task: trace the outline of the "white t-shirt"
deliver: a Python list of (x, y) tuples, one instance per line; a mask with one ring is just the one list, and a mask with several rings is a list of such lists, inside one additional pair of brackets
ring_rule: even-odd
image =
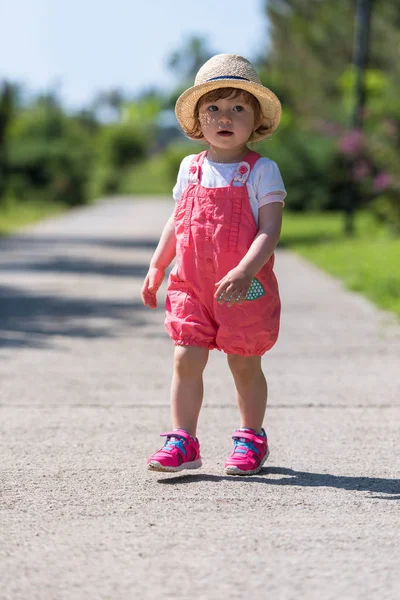
[[(246, 183), (252, 211), (256, 224), (258, 224), (258, 211), (260, 207), (268, 203), (279, 202), (284, 205), (284, 200), (287, 195), (279, 169), (275, 162), (265, 157), (260, 157), (251, 170), (249, 177)], [(229, 186), (233, 178), (234, 174), (239, 162), (233, 163), (219, 163), (210, 161), (205, 156), (201, 171), (201, 186), (208, 188), (216, 188)], [(190, 164), (196, 155), (185, 156), (181, 163), (176, 184), (173, 189), (173, 197), (175, 201), (179, 200), (188, 184), (188, 180)]]

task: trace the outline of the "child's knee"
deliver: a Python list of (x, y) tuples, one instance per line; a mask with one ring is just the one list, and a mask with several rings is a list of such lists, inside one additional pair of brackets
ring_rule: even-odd
[(231, 371), (234, 377), (239, 377), (242, 379), (251, 379), (255, 376), (261, 372), (261, 356), (244, 356), (232, 354), (228, 354), (228, 363)]
[(184, 377), (201, 375), (207, 363), (209, 352), (207, 348), (191, 346), (177, 346), (175, 350), (174, 365), (175, 373), (179, 376)]

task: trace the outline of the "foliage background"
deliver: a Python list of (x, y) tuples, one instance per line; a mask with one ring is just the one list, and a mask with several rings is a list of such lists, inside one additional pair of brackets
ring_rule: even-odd
[[(370, 212), (396, 237), (400, 232), (400, 181), (398, 172), (400, 112), (400, 65), (398, 58), (400, 39), (400, 0), (387, 0), (383, 3), (373, 3), (366, 87), (367, 94), (362, 131), (352, 130), (350, 126), (354, 109), (354, 71), (352, 65), (356, 0), (270, 0), (265, 3), (265, 22), (268, 27), (268, 38), (258, 56), (250, 57), (257, 66), (263, 83), (275, 91), (284, 105), (281, 126), (272, 138), (257, 145), (255, 149), (278, 162), (288, 191), (287, 208), (295, 212), (336, 211), (352, 214), (361, 209)], [(181, 158), (202, 148), (184, 138), (177, 126), (173, 113), (175, 98), (191, 83), (198, 68), (214, 53), (204, 39), (194, 36), (172, 51), (169, 60), (169, 68), (179, 76), (179, 84), (171, 95), (158, 90), (145, 90), (133, 98), (118, 89), (104, 90), (89, 105), (74, 113), (66, 111), (54, 90), (27, 100), (23, 88), (14, 82), (4, 81), (0, 84), (0, 211), (34, 203), (51, 206), (77, 206), (105, 195), (121, 193), (171, 193)]]

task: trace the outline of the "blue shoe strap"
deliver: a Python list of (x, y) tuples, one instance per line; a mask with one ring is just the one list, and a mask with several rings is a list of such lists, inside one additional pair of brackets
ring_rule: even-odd
[(260, 454), (260, 452), (252, 442), (248, 440), (236, 438), (234, 438), (234, 452), (237, 452), (245, 454), (249, 449), (258, 454)]
[(168, 437), (163, 447), (163, 450), (168, 451), (172, 450), (173, 448), (177, 448), (186, 456), (187, 453), (184, 447), (184, 438), (181, 436), (170, 436), (172, 437)]

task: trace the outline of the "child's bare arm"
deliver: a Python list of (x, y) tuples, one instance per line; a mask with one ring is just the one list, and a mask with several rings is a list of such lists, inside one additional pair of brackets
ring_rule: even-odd
[(262, 206), (259, 210), (259, 227), (258, 232), (249, 250), (240, 262), (238, 266), (245, 270), (252, 278), (256, 275), (272, 255), (278, 243), (280, 236), (282, 221), (282, 210), (283, 206), (279, 201)]
[(166, 269), (172, 261), (176, 253), (176, 242), (174, 220), (174, 213), (168, 220), (163, 230), (159, 242), (151, 260), (149, 270), (145, 278), (141, 293), (143, 303), (151, 308), (157, 308), (157, 303), (156, 294), (163, 281)]
[[(218, 282), (215, 294), (215, 298), (221, 303), (225, 302), (227, 297), (231, 296), (231, 300), (227, 304), (229, 306), (242, 303), (249, 289), (252, 280), (272, 255), (279, 241), (282, 221), (282, 204), (278, 202), (263, 205), (259, 210), (259, 227), (258, 232), (250, 248), (237, 267), (228, 272), (227, 275)], [(235, 300), (240, 297), (239, 301)]]

